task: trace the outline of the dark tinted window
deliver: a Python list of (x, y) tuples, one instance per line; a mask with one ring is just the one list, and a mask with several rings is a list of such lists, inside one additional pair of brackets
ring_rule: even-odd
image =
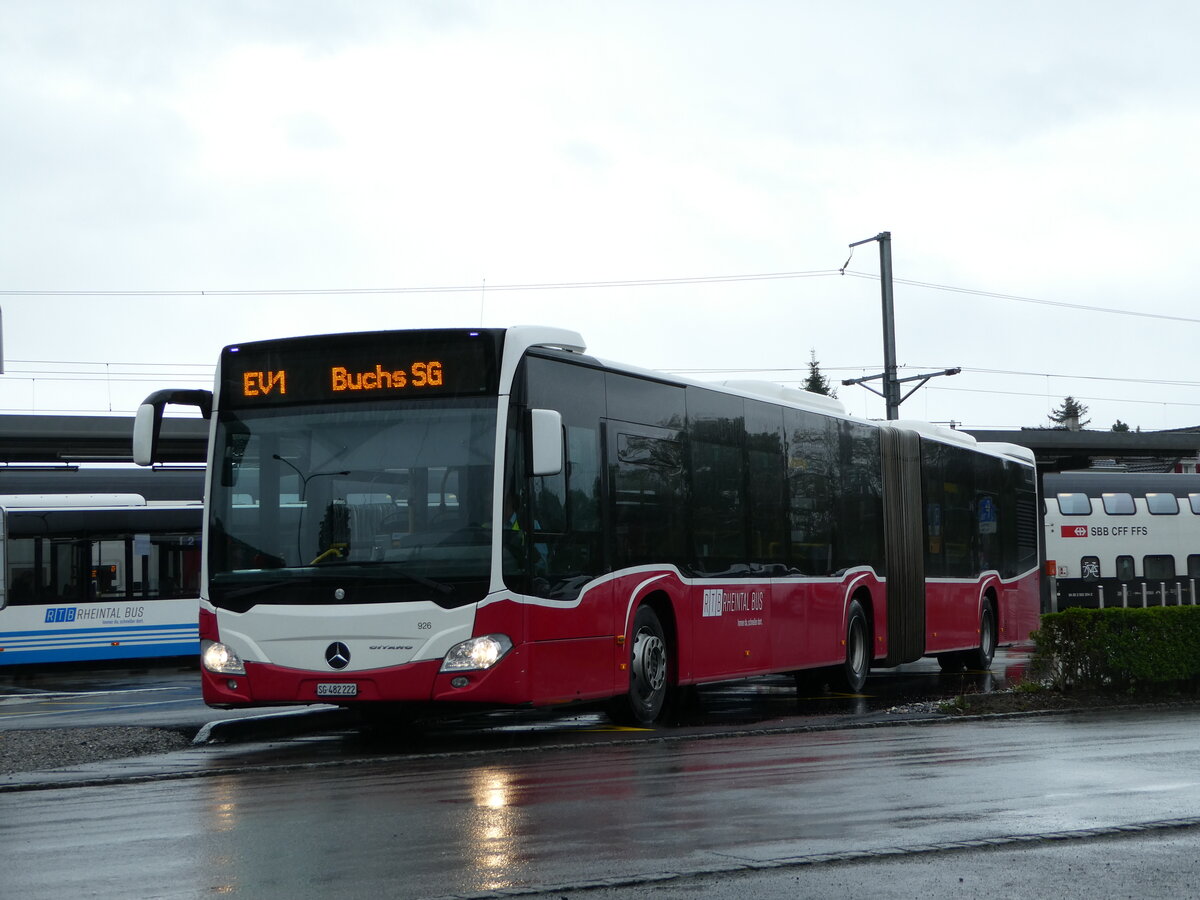
[(976, 528), (974, 454), (958, 447), (948, 446), (944, 448), (945, 462), (943, 481), (943, 523), (945, 538), (945, 575), (949, 577), (971, 577), (975, 575), (975, 548)]
[(623, 432), (617, 423), (610, 423), (616, 432), (612, 437), (611, 472), (612, 496), (612, 551), (615, 568), (651, 563), (682, 565), (684, 556), (684, 499), (685, 495), (682, 447), (680, 441), (634, 432)]
[(931, 440), (921, 440), (925, 543), (925, 574), (927, 578), (945, 576), (944, 488), (945, 453), (944, 445)]
[[(12, 537), (6, 543), (8, 602), (15, 605), (69, 602), (172, 599), (199, 596), (201, 510), (197, 509), (175, 517), (193, 520), (191, 532), (121, 533), (115, 529), (93, 534), (81, 532), (73, 537)], [(37, 514), (49, 519), (56, 514), (42, 511)]]
[(1135, 568), (1133, 556), (1123, 555), (1117, 557), (1116, 562), (1116, 568), (1117, 578), (1122, 581), (1132, 581), (1135, 577)]
[(975, 455), (975, 495), (974, 500), (977, 543), (976, 548), (976, 570), (980, 572), (993, 570), (1000, 571), (1004, 566), (1001, 519), (1013, 515), (1005, 503), (1004, 463), (1000, 459), (983, 455)]
[(879, 573), (886, 575), (883, 548), (882, 480), (879, 430), (874, 427), (844, 421), (839, 423), (841, 460), (840, 490), (837, 503), (839, 527), (835, 542), (835, 569), (839, 570), (864, 565), (872, 566)]
[(836, 421), (805, 411), (786, 409), (784, 413), (788, 455), (787, 474), (789, 505), (789, 561), (791, 566), (807, 575), (827, 575), (834, 570), (833, 542), (835, 503), (840, 475)]
[(559, 599), (573, 599), (587, 579), (604, 571), (600, 503), (601, 468), (600, 421), (605, 411), (605, 379), (602, 371), (562, 361), (531, 357), (526, 360), (525, 401), (529, 407), (558, 410), (563, 416), (566, 464), (558, 475), (532, 478), (530, 529), (533, 534), (521, 551), (534, 553), (532, 593)]
[(783, 410), (768, 404), (747, 399), (746, 403), (749, 548), (750, 563), (757, 569), (785, 563), (787, 558), (786, 527), (787, 496), (785, 482), (786, 462), (783, 429)]
[(730, 574), (745, 569), (747, 561), (745, 541), (745, 474), (743, 462), (744, 427), (744, 401), (740, 398), (689, 387), (687, 392), (690, 453), (692, 520), (692, 559), (699, 574)]
[(682, 387), (631, 376), (608, 373), (605, 377), (607, 389), (607, 418), (680, 430), (685, 423), (685, 410), (684, 391)]
[(1148, 580), (1175, 578), (1175, 561), (1172, 555), (1148, 555), (1143, 558), (1144, 577)]

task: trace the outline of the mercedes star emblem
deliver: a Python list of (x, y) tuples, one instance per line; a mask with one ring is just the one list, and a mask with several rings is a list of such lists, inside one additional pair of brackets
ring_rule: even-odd
[(334, 642), (328, 646), (325, 652), (325, 658), (330, 667), (338, 670), (343, 669), (349, 664), (350, 658), (350, 652), (348, 648), (344, 643), (338, 642)]

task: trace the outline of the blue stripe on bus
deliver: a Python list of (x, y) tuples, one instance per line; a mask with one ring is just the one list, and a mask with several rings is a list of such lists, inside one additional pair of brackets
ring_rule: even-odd
[(169, 643), (123, 644), (116, 646), (97, 646), (71, 649), (12, 651), (0, 652), (0, 665), (18, 665), (38, 663), (86, 661), (199, 655), (199, 640), (192, 640)]
[(196, 632), (198, 625), (194, 622), (177, 622), (161, 624), (129, 624), (117, 626), (69, 629), (42, 629), (22, 631), (10, 631), (0, 632), (0, 640), (31, 636), (49, 636), (101, 634), (111, 634), (123, 631), (143, 631), (191, 629)]
[(0, 633), (0, 666), (17, 664), (193, 655), (199, 652), (198, 628), (194, 622), (168, 624), (136, 625), (70, 629), (42, 629)]
[(40, 647), (61, 646), (103, 646), (121, 643), (134, 643), (141, 644), (166, 641), (174, 642), (183, 641), (198, 641), (197, 633), (192, 630), (172, 630), (149, 634), (117, 634), (98, 636), (76, 637), (48, 637), (37, 639), (32, 638), (15, 641), (0, 639), (0, 653)]

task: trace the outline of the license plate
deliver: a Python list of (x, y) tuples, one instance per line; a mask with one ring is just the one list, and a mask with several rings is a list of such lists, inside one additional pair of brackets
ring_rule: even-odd
[(320, 697), (335, 697), (357, 696), (357, 683), (317, 683), (316, 695)]

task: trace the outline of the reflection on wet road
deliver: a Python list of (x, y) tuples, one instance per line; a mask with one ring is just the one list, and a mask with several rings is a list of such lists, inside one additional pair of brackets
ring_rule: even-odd
[[(137, 725), (198, 729), (211, 720), (261, 715), (265, 710), (212, 711), (202, 703), (197, 673), (189, 667), (166, 665), (129, 670), (117, 668), (92, 670), (57, 669), (50, 672), (0, 672), (0, 731), (10, 728), (43, 728), (106, 725)], [(790, 676), (763, 677), (690, 689), (671, 725), (676, 728), (743, 727), (800, 719), (855, 716), (953, 697), (958, 694), (999, 690), (1021, 678), (1028, 661), (1027, 652), (1001, 649), (990, 671), (943, 675), (931, 660), (873, 672), (863, 695), (829, 693), (816, 683), (799, 692)], [(456, 733), (467, 739), (481, 731), (536, 733), (605, 729), (620, 733), (598, 707), (581, 706), (532, 710), (477, 711), (448, 708), (434, 717), (422, 715), (420, 731), (427, 737)]]
[(1200, 780), (1192, 762), (1200, 752), (1200, 709), (1177, 708), (1160, 711), (950, 723), (930, 726), (748, 735), (721, 739), (606, 743), (494, 753), (442, 754), (377, 760), (361, 765), (234, 773), (175, 781), (0, 794), (0, 869), (13, 896), (232, 896), (298, 898), (338, 896), (439, 897), (530, 886), (559, 887), (557, 897), (591, 879), (636, 878), (671, 872), (724, 872), (829, 854), (864, 853), (1194, 817), (1200, 810)]

